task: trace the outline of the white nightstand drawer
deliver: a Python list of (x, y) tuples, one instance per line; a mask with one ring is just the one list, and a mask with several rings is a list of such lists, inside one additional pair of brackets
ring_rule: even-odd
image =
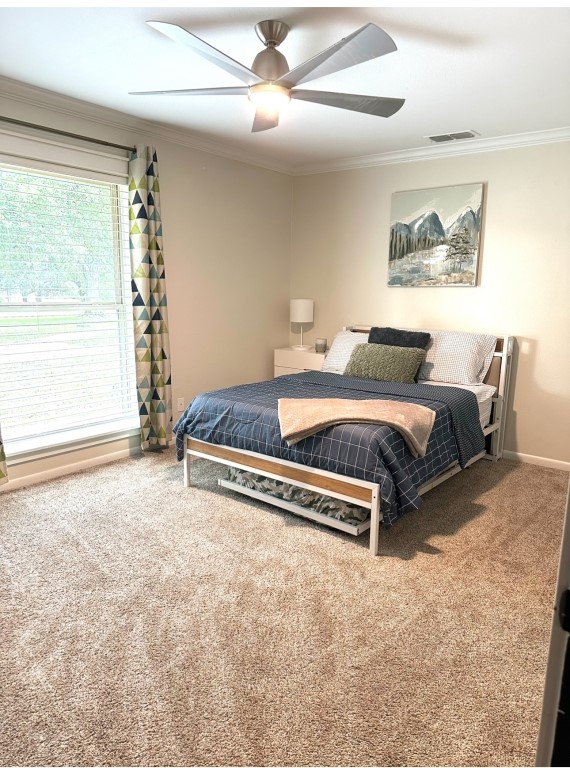
[(274, 350), (274, 365), (283, 367), (294, 368), (305, 370), (320, 370), (324, 360), (324, 354), (317, 353), (312, 349), (307, 351), (297, 350), (290, 348), (283, 348)]
[(309, 370), (321, 370), (325, 357), (324, 353), (316, 353), (313, 349), (306, 351), (289, 348), (274, 349), (274, 376), (297, 373)]

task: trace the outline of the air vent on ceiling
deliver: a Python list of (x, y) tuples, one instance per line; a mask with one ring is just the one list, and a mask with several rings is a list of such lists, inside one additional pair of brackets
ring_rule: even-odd
[(476, 138), (479, 134), (474, 131), (470, 130), (455, 132), (454, 133), (444, 134), (430, 136), (424, 137), (435, 143), (440, 143), (458, 140), (469, 139)]

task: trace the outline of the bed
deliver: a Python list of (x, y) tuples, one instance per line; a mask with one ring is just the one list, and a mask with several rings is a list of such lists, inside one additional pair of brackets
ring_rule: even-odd
[[(262, 500), (295, 514), (357, 536), (370, 530), (370, 553), (379, 554), (380, 528), (394, 525), (401, 516), (421, 506), (421, 495), (481, 459), (496, 461), (502, 456), (513, 344), (513, 337), (445, 331), (415, 331), (354, 325), (337, 333), (321, 371), (308, 371), (202, 394), (193, 400), (174, 427), (178, 459), (184, 462), (184, 485), (190, 486), (192, 457), (201, 458), (228, 466), (227, 477), (218, 479), (221, 486), (254, 499)], [(407, 408), (423, 417), (428, 413), (432, 424), (420, 449), (415, 450), (405, 429), (390, 421), (342, 421), (342, 411), (356, 408), (355, 414), (382, 405), (397, 412)], [(282, 408), (304, 404), (318, 410), (339, 404), (339, 419), (286, 440)], [(381, 372), (387, 358), (411, 357), (397, 346), (400, 338), (415, 341), (415, 333), (425, 344), (415, 375), (404, 380)], [(379, 374), (367, 363), (382, 360)], [(386, 339), (398, 342), (387, 346)]]

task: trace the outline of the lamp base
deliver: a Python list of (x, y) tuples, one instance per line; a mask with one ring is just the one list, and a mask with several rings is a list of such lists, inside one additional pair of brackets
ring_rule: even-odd
[(308, 351), (313, 348), (309, 345), (292, 345), (292, 349), (299, 351)]

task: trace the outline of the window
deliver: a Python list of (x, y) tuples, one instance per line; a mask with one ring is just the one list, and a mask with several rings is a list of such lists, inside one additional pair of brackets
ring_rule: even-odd
[(138, 426), (128, 244), (128, 193), (126, 185), (0, 164), (0, 424), (10, 454)]

